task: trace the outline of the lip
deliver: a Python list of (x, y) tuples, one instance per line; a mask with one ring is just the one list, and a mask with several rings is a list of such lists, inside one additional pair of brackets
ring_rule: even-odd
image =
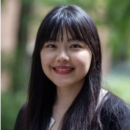
[(55, 66), (52, 68), (61, 69), (73, 69), (73, 67), (65, 66)]
[[(56, 72), (58, 74), (68, 74), (72, 72), (74, 68), (67, 66), (56, 66), (54, 67), (53, 68), (54, 72)], [(57, 70), (55, 69), (72, 69), (70, 70), (63, 71)]]

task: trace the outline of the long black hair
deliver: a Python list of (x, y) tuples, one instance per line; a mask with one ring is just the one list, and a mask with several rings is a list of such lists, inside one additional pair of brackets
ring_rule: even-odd
[(86, 75), (84, 84), (81, 90), (75, 99), (72, 104), (68, 109), (65, 114), (62, 121), (62, 130), (89, 130), (95, 127), (95, 128), (100, 127), (100, 122), (98, 119), (96, 112), (96, 108), (101, 87), (101, 76), (102, 72), (101, 61), (101, 51), (100, 42), (97, 30), (95, 25), (93, 21), (87, 13), (79, 7), (73, 5), (71, 6), (60, 6), (56, 7), (51, 11), (48, 14), (43, 20), (39, 28), (36, 39), (35, 46), (32, 58), (31, 72), (28, 95), (28, 101), (25, 113), (25, 126), (24, 130), (37, 130), (41, 129), (45, 130), (49, 127), (50, 119), (52, 115), (52, 108), (55, 101), (56, 91), (56, 87), (54, 83), (50, 81), (44, 73), (42, 69), (40, 57), (40, 52), (45, 42), (52, 40), (55, 41), (58, 37), (63, 35), (63, 27), (68, 35), (68, 31), (73, 38), (86, 43), (92, 53), (92, 59), (89, 71)]

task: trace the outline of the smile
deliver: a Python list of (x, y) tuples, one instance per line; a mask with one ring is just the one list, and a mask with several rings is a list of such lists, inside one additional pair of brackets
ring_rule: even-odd
[(55, 70), (60, 71), (69, 71), (73, 69), (55, 69), (54, 67)]
[(58, 73), (59, 74), (67, 74), (71, 73), (74, 69), (75, 68), (65, 68), (61, 67), (63, 68), (53, 68), (54, 72)]

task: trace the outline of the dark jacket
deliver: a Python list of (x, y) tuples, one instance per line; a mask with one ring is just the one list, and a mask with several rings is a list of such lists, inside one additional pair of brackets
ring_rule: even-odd
[[(103, 105), (100, 116), (101, 116), (101, 121), (103, 126), (103, 130), (130, 130), (130, 110), (129, 106), (120, 99), (112, 94), (108, 92), (108, 98)], [(15, 125), (14, 130), (23, 130), (21, 129), (22, 127), (21, 123), (22, 121), (22, 116), (23, 112), (26, 108), (26, 105), (24, 105), (20, 110), (18, 115), (16, 121)]]

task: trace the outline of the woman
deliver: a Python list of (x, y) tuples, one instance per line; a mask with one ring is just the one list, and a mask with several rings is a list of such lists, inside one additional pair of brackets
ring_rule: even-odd
[(32, 61), (31, 74), (29, 88), (29, 94), (28, 101), (21, 109), (17, 118), (14, 130), (81, 130), (130, 130), (130, 110), (128, 106), (120, 99), (109, 92), (101, 88), (102, 67), (101, 66), (102, 62), (101, 57), (101, 51), (100, 42), (97, 30), (93, 21), (87, 13), (77, 6), (58, 6), (51, 11), (44, 19), (41, 24), (37, 34), (34, 52)]

